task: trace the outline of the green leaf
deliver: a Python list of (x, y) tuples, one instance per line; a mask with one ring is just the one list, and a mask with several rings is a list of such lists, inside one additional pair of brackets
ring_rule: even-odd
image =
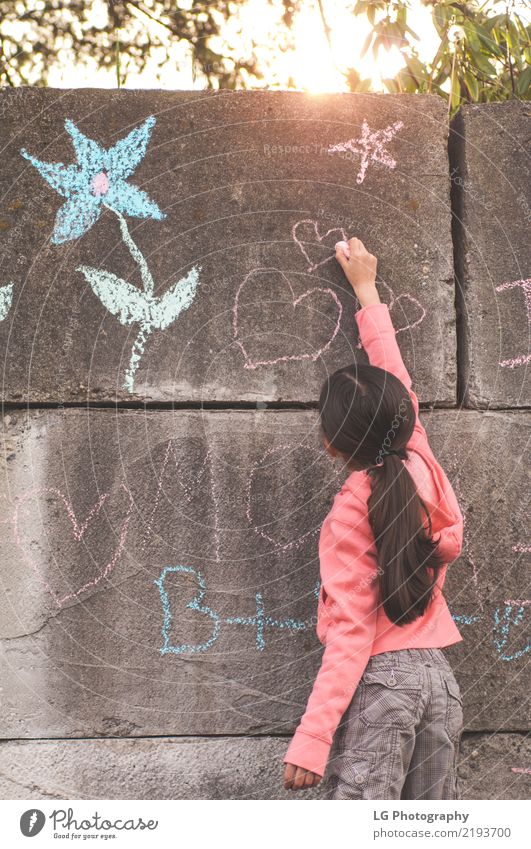
[(199, 268), (194, 266), (188, 274), (171, 287), (161, 298), (156, 300), (151, 306), (151, 322), (153, 326), (159, 329), (164, 330), (177, 318), (180, 313), (191, 305), (194, 299), (199, 281)]
[(488, 31), (479, 24), (475, 24), (476, 31), (482, 43), (487, 50), (497, 56), (503, 57), (503, 52), (497, 44), (493, 33)]
[(531, 66), (527, 66), (519, 75), (516, 82), (516, 89), (518, 95), (525, 99), (529, 99), (531, 86)]
[(463, 75), (466, 86), (470, 94), (471, 98), (474, 102), (478, 100), (479, 89), (478, 82), (474, 75), (470, 70), (466, 70)]
[(110, 272), (100, 269), (80, 265), (76, 270), (81, 271), (97, 296), (103, 304), (123, 325), (127, 326), (135, 322), (143, 322), (150, 320), (150, 303), (153, 299), (145, 294), (135, 287)]
[(508, 20), (508, 30), (506, 33), (508, 43), (510, 48), (514, 53), (518, 53), (519, 43), (519, 36), (518, 31), (515, 24), (512, 20)]
[(478, 53), (474, 55), (475, 61), (479, 70), (490, 76), (496, 76), (497, 74), (496, 68), (488, 60), (482, 53)]
[(6, 316), (11, 306), (12, 302), (14, 284), (10, 283), (0, 288), (0, 320), (3, 320)]
[(434, 58), (431, 63), (431, 68), (436, 68), (437, 64), (441, 59), (444, 53), (448, 48), (448, 36), (445, 34), (442, 38), (437, 51)]

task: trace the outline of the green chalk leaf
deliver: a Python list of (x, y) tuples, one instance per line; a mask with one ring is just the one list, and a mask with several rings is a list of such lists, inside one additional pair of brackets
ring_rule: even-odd
[(166, 328), (177, 318), (180, 313), (191, 305), (194, 299), (199, 281), (199, 268), (194, 266), (189, 273), (170, 288), (162, 297), (151, 304), (150, 317), (152, 326), (162, 330)]
[(97, 296), (106, 308), (123, 324), (127, 326), (135, 322), (149, 322), (153, 299), (135, 287), (108, 271), (80, 265), (76, 270), (81, 271)]

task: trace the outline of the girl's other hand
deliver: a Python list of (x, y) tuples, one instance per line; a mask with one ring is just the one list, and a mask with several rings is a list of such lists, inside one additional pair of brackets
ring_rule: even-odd
[(317, 785), (321, 780), (321, 776), (310, 771), (289, 763), (285, 764), (284, 779), (284, 788), (287, 790), (309, 789)]
[(340, 264), (362, 307), (372, 303), (379, 303), (380, 299), (375, 283), (377, 264), (377, 257), (369, 253), (360, 239), (353, 237), (348, 242), (350, 256), (347, 258), (339, 242), (336, 248), (336, 258)]

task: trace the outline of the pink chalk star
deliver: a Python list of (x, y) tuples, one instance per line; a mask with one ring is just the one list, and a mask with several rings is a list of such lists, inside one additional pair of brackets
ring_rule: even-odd
[(356, 180), (359, 185), (363, 182), (370, 161), (377, 161), (391, 169), (396, 168), (396, 162), (384, 147), (404, 125), (402, 121), (397, 121), (382, 130), (371, 132), (365, 118), (362, 125), (362, 133), (360, 138), (337, 144), (329, 147), (328, 153), (350, 151), (361, 155), (360, 168)]

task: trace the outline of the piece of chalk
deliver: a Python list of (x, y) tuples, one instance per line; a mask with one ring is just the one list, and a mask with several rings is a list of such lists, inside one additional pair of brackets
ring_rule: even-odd
[(347, 241), (342, 240), (338, 242), (335, 244), (336, 251), (338, 248), (342, 250), (346, 258), (349, 259), (350, 255), (350, 250), (349, 245)]

